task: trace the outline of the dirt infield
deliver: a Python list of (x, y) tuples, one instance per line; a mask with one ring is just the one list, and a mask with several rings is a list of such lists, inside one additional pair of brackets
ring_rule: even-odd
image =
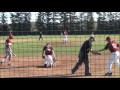
[[(56, 65), (52, 68), (44, 68), (43, 65), (43, 61), (44, 61), (41, 57), (41, 55), (36, 57), (31, 56), (27, 57), (17, 57), (19, 56), (13, 57), (13, 64), (10, 68), (7, 64), (9, 62), (5, 61), (0, 69), (0, 78), (4, 78), (25, 77), (31, 78), (35, 77), (42, 78), (52, 77), (59, 78), (112, 78), (120, 78), (120, 69), (113, 65), (113, 76), (109, 77), (104, 75), (107, 71), (107, 69), (106, 69), (109, 56), (110, 55), (93, 56), (95, 55), (90, 54), (89, 58), (90, 62), (90, 68), (92, 75), (93, 76), (84, 76), (84, 65), (82, 65), (75, 75), (71, 75), (71, 70), (74, 66), (76, 63), (76, 56), (66, 54), (68, 55), (60, 56), (62, 55), (57, 55), (57, 61)], [(14, 42), (23, 42), (38, 41), (38, 39), (19, 39), (19, 41), (16, 39), (15, 38)], [(53, 42), (52, 45), (55, 46), (65, 46), (60, 42)], [(69, 47), (70, 45), (74, 45), (77, 43), (73, 42), (69, 42)], [(104, 38), (99, 38), (101, 39), (95, 39), (98, 40), (104, 40)], [(75, 39), (73, 38), (69, 39), (71, 40), (71, 41)], [(1, 43), (5, 41), (1, 40), (0, 40)], [(0, 55), (0, 57), (3, 57), (3, 55)], [(43, 40), (47, 40), (49, 39), (45, 39)], [(81, 39), (84, 40), (86, 39)], [(53, 39), (55, 39), (54, 37)]]
[[(89, 78), (84, 76), (84, 65), (82, 65), (80, 69), (79, 69), (75, 75), (71, 75), (71, 70), (74, 66), (76, 62), (76, 57), (74, 56), (68, 56), (60, 57), (62, 56), (57, 56), (57, 61), (56, 65), (52, 68), (44, 68), (43, 65), (43, 61), (40, 56), (36, 57), (14, 57), (13, 60), (13, 65), (10, 67), (7, 66), (7, 60), (0, 69), (0, 78), (18, 77), (38, 77), (40, 78), (47, 77), (45, 78), (50, 77), (63, 77), (68, 78), (68, 77), (72, 78), (76, 77), (83, 78)], [(91, 78), (104, 78), (102, 77), (111, 78), (103, 75), (107, 72), (106, 68), (108, 56), (96, 56), (90, 55), (90, 67), (92, 74), (93, 75), (88, 77)], [(113, 65), (113, 69), (114, 73), (112, 74), (115, 74), (111, 77), (119, 77), (120, 73), (118, 68)]]

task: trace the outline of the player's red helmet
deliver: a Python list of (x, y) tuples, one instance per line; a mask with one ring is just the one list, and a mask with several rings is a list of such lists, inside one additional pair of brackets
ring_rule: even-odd
[(109, 41), (112, 39), (110, 37), (106, 37), (106, 42), (108, 40)]

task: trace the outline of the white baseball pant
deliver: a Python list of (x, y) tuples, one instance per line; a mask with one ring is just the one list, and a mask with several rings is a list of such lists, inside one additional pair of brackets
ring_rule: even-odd
[(13, 55), (12, 50), (9, 50), (9, 49), (5, 47), (5, 50), (6, 56), (4, 57), (9, 58), (7, 57), (11, 58)]
[(111, 73), (112, 71), (112, 65), (114, 61), (116, 61), (114, 62), (118, 64), (118, 67), (120, 67), (119, 56), (120, 58), (120, 52), (118, 51), (115, 52), (113, 52), (110, 57), (109, 60), (107, 68), (108, 68), (108, 72)]
[(63, 41), (66, 42), (67, 42), (68, 38), (67, 39), (67, 35), (64, 35), (64, 37)]
[(53, 59), (52, 55), (45, 55), (45, 64), (47, 64), (47, 66), (52, 65), (53, 65), (54, 62)]

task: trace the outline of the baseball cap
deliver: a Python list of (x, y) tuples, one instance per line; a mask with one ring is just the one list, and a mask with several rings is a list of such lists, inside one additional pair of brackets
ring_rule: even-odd
[(48, 45), (50, 45), (50, 43), (45, 44)]
[(91, 35), (89, 39), (93, 39), (94, 42), (95, 40), (96, 39), (92, 36)]
[(105, 42), (107, 40), (111, 40), (111, 38), (110, 37), (106, 37), (106, 38)]

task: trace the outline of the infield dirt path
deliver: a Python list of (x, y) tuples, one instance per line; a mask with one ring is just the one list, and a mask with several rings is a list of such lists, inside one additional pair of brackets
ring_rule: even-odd
[[(68, 55), (61, 56), (63, 55), (57, 55), (57, 61), (56, 66), (55, 66), (52, 68), (43, 68), (43, 58), (42, 60), (41, 55), (39, 56), (33, 57), (35, 56), (23, 57), (17, 57), (19, 56), (13, 57), (12, 62), (13, 60), (13, 66), (9, 67), (7, 65), (8, 62), (6, 61), (0, 69), (0, 78), (18, 77), (42, 77), (62, 77), (69, 78), (67, 77), (73, 78), (77, 78), (75, 77), (82, 78), (111, 78), (103, 75), (107, 72), (107, 70), (106, 68), (109, 56), (110, 55), (93, 56), (95, 55), (90, 54), (89, 61), (90, 59), (90, 68), (92, 75), (93, 76), (85, 77), (84, 74), (84, 63), (77, 72), (76, 75), (71, 75), (71, 70), (74, 66), (76, 63), (76, 56), (66, 54)], [(113, 76), (110, 76), (115, 78), (115, 77), (119, 78), (120, 76), (120, 69), (118, 69), (113, 63)], [(38, 39), (18, 39), (20, 40), (14, 39), (13, 43), (14, 42), (23, 42), (38, 41)], [(55, 45), (59, 45), (62, 43), (56, 42), (52, 43)], [(106, 38), (96, 38), (96, 40), (103, 40)], [(5, 41), (1, 40), (0, 39), (0, 43), (2, 43)], [(86, 39), (79, 39), (84, 41)], [(76, 40), (71, 38), (70, 40)], [(0, 55), (2, 58), (3, 56), (4, 55)], [(119, 40), (118, 38), (115, 40)], [(47, 40), (49, 39), (45, 39), (43, 40)], [(71, 42), (70, 46), (72, 44)], [(53, 39), (55, 39), (54, 37)]]

